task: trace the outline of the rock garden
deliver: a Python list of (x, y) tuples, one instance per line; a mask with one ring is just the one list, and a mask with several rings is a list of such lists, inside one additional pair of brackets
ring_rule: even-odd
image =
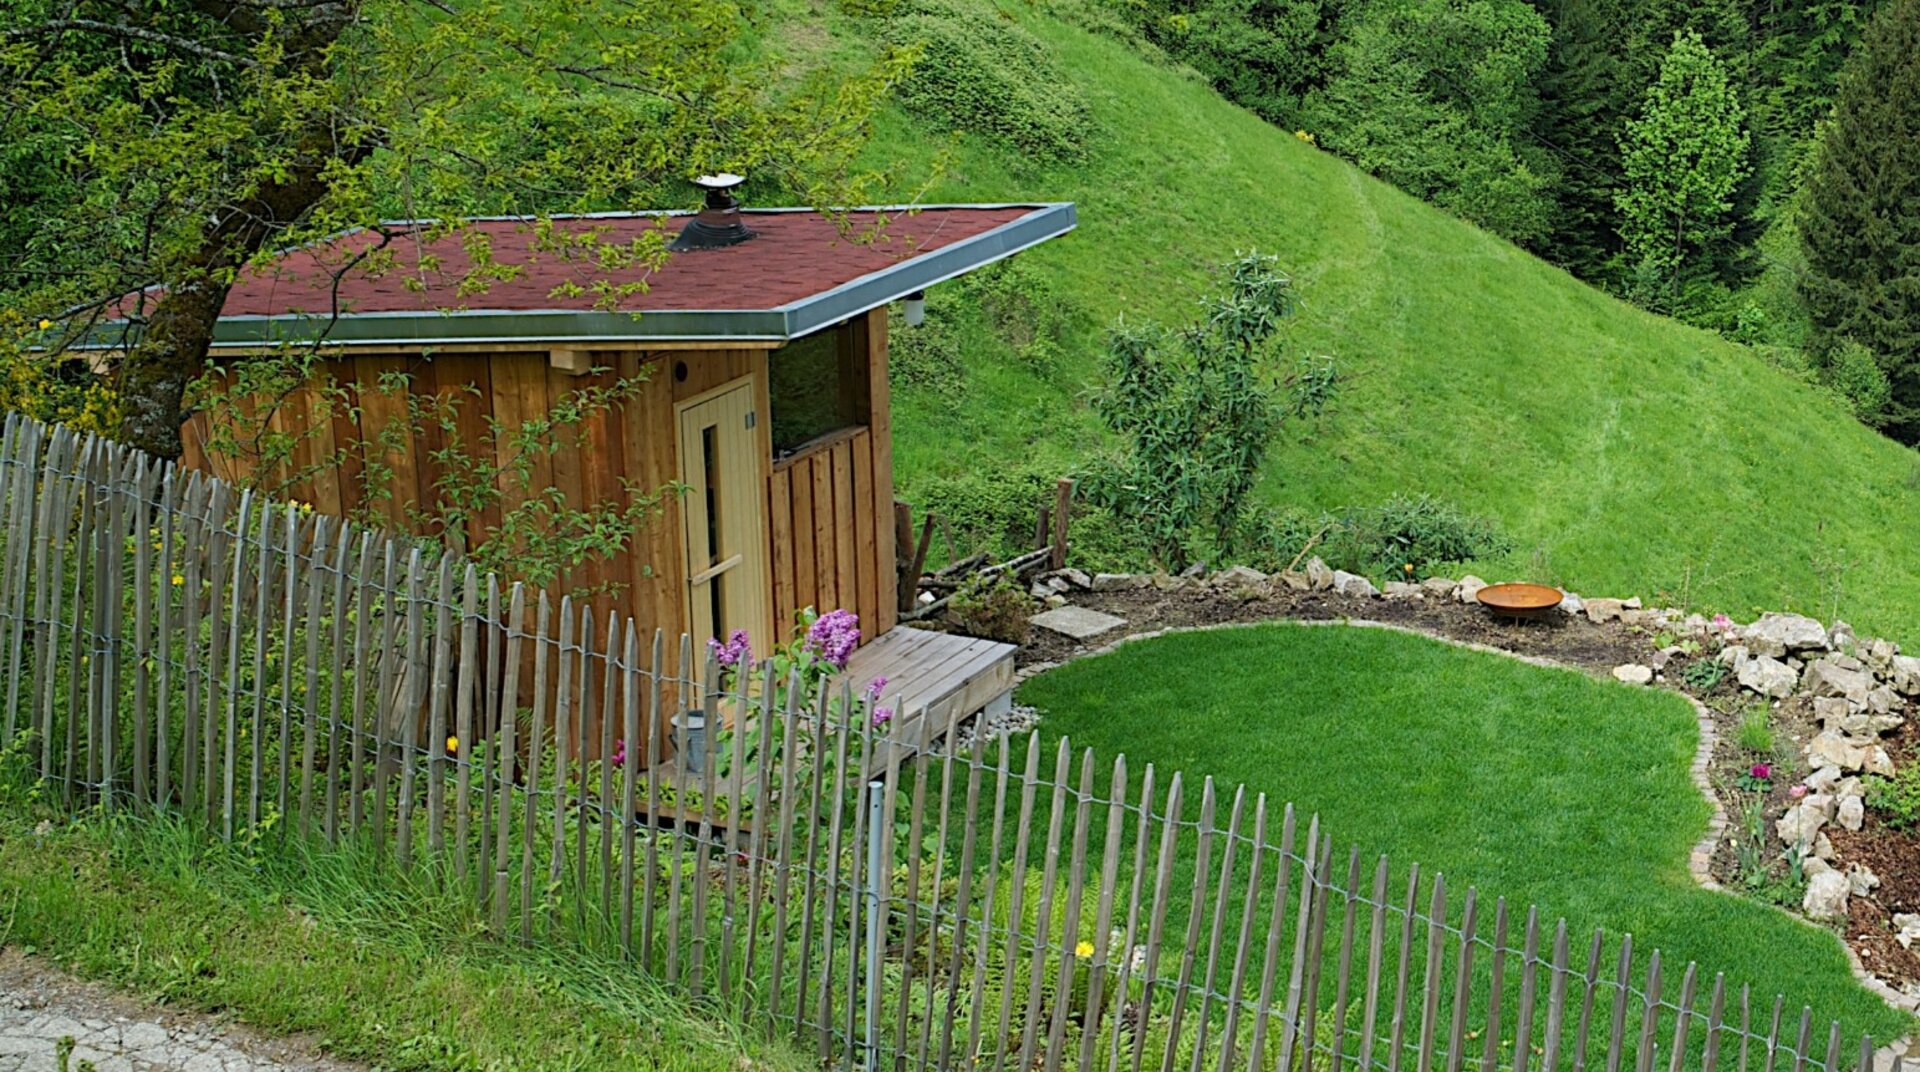
[(1770, 613), (1746, 623), (1642, 605), (1639, 600), (1567, 596), (1561, 606), (1534, 621), (1495, 617), (1475, 598), (1485, 583), (1477, 577), (1412, 579), (1383, 586), (1312, 560), (1296, 571), (1270, 575), (1245, 567), (1167, 574), (1085, 574), (1071, 569), (1039, 576), (1029, 590), (1036, 611), (1021, 655), (1023, 677), (1148, 637), (1241, 623), (1282, 621), (1375, 623), (1688, 697), (1702, 730), (1691, 776), (1714, 809), (1707, 837), (1693, 847), (1689, 863), (1694, 881), (1764, 902), (1842, 936), (1857, 976), (1891, 1005), (1920, 1011), (1920, 717), (1920, 656), (1905, 655), (1894, 641), (1857, 635), (1845, 622), (1824, 623), (1800, 614)]

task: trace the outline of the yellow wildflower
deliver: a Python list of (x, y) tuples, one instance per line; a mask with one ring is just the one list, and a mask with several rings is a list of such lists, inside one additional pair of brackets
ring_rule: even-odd
[(177, 573), (172, 576), (171, 581), (172, 585), (176, 587), (184, 587), (185, 579), (183, 575)]
[(1302, 129), (1294, 131), (1296, 138), (1309, 144), (1316, 144), (1316, 136), (1307, 130)]
[(456, 753), (459, 748), (459, 740), (457, 736), (450, 736), (446, 740), (445, 746), (448, 753)]
[(1076, 956), (1081, 959), (1090, 959), (1094, 953), (1094, 945), (1090, 941), (1082, 940), (1077, 945), (1075, 949)]

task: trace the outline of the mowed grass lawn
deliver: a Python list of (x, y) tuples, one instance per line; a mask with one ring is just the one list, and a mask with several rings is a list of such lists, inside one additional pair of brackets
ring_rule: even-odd
[(1725, 972), (1731, 993), (1748, 984), (1758, 999), (1784, 993), (1790, 1010), (1811, 1005), (1817, 1026), (1841, 1019), (1852, 1041), (1865, 1029), (1884, 1040), (1912, 1033), (1917, 1025), (1856, 985), (1837, 939), (1760, 903), (1696, 887), (1684, 863), (1711, 813), (1687, 774), (1699, 735), (1692, 708), (1679, 697), (1377, 629), (1271, 625), (1168, 636), (1138, 643), (1043, 674), (1024, 685), (1018, 699), (1041, 708), (1044, 756), (1061, 736), (1093, 749), (1103, 763), (1124, 752), (1134, 773), (1152, 762), (1161, 777), (1186, 771), (1190, 815), (1204, 774), (1229, 791), (1237, 783), (1320, 818), (1340, 860), (1356, 845), (1368, 867), (1383, 852), (1394, 861), (1394, 890), (1404, 890), (1407, 864), (1445, 874), (1455, 908), (1468, 885), (1478, 889), (1488, 908), (1497, 895), (1522, 917), (1527, 904), (1538, 904), (1543, 920), (1566, 917), (1579, 961), (1595, 928), (1632, 935), (1638, 960), (1658, 948), (1676, 986), (1687, 961), (1700, 963), (1706, 992), (1714, 972)]

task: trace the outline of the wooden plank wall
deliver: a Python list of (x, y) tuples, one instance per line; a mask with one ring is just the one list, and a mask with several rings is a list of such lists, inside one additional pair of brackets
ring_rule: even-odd
[(895, 550), (891, 526), (893, 494), (886, 356), (886, 311), (881, 308), (854, 323), (856, 411), (866, 424), (822, 436), (794, 455), (773, 463), (768, 492), (769, 536), (776, 622), (783, 631), (791, 628), (799, 612), (810, 606), (821, 612), (844, 608), (858, 613), (865, 642), (881, 636), (897, 624)]
[[(765, 350), (593, 351), (589, 357), (599, 373), (578, 376), (549, 366), (545, 351), (469, 353), (354, 353), (331, 363), (322, 380), (291, 392), (268, 419), (247, 424), (295, 437), (291, 460), (262, 476), (256, 459), (210, 454), (213, 415), (198, 413), (187, 426), (184, 464), (234, 482), (255, 483), (278, 497), (311, 504), (318, 513), (352, 518), (474, 545), (531, 495), (555, 488), (572, 507), (609, 501), (629, 505), (635, 493), (662, 492), (661, 511), (635, 534), (629, 553), (615, 560), (583, 563), (548, 587), (556, 593), (611, 585), (616, 590), (587, 601), (596, 630), (603, 630), (610, 615), (629, 616), (643, 636), (658, 628), (675, 637), (685, 629), (685, 559), (678, 501), (668, 489), (679, 477), (673, 404), (742, 377), (756, 377), (765, 413)], [(456, 441), (470, 448), (485, 441), (489, 418), (510, 429), (546, 416), (572, 393), (644, 376), (635, 396), (578, 426), (567, 445), (553, 454), (532, 453), (528, 480), (501, 479), (502, 503), (484, 510), (459, 534), (415, 523), (423, 505), (434, 503), (443, 468), (433, 458)], [(450, 400), (451, 432), (435, 420), (408, 421), (408, 407), (434, 395)], [(375, 388), (384, 375), (405, 373), (410, 396)], [(498, 464), (508, 463), (512, 445), (503, 436), (494, 446)], [(664, 671), (679, 675), (677, 647), (669, 645)], [(771, 448), (762, 431), (761, 476), (771, 464)], [(508, 572), (501, 583), (524, 580)]]

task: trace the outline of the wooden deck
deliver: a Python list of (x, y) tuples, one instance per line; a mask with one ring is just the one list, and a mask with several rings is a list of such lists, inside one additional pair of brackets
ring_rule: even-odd
[[(874, 678), (888, 679), (876, 706), (895, 709), (884, 747), (878, 747), (869, 762), (896, 763), (926, 748), (956, 721), (979, 712), (1002, 712), (1011, 704), (1016, 646), (900, 625), (855, 652), (842, 677), (858, 696)], [(647, 770), (646, 775), (663, 785), (699, 789), (699, 773), (682, 771), (675, 756)], [(750, 799), (757, 786), (757, 777), (751, 773), (743, 779), (731, 775), (715, 780), (716, 795), (738, 800)], [(654, 818), (691, 821), (698, 813), (664, 806)], [(743, 830), (752, 824), (720, 819), (717, 824)]]
[(1004, 710), (1011, 702), (1016, 646), (900, 625), (854, 653), (844, 674), (857, 691), (879, 676), (889, 680), (878, 703), (895, 709), (890, 739), (910, 753), (920, 751), (946, 730), (951, 722), (983, 710)]

